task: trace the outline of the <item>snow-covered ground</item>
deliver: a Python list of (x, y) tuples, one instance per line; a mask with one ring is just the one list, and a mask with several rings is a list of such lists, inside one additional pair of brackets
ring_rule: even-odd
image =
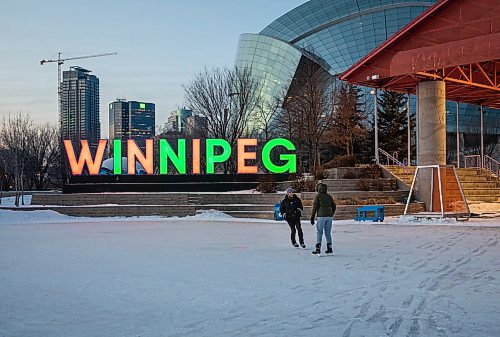
[(311, 255), (315, 234), (313, 226), (303, 223), (307, 249), (295, 249), (289, 244), (289, 228), (284, 222), (233, 219), (214, 211), (187, 218), (112, 218), (102, 219), (72, 218), (48, 211), (20, 212), (0, 211), (0, 336), (155, 336), (459, 336), (500, 336), (500, 244), (499, 219), (487, 220), (474, 227), (464, 227), (459, 224), (412, 226), (410, 221), (388, 225), (355, 224), (345, 221), (334, 223), (334, 256), (318, 258)]

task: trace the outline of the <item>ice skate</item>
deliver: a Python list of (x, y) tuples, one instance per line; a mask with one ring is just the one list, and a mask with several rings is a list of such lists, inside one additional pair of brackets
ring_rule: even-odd
[(315, 249), (312, 253), (313, 255), (320, 256), (321, 252), (321, 244), (316, 244)]

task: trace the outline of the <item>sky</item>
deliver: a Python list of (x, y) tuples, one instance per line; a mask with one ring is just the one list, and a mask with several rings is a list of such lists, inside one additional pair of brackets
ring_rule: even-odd
[(36, 123), (58, 123), (57, 92), (57, 63), (40, 64), (41, 59), (56, 59), (58, 51), (65, 58), (114, 52), (118, 55), (65, 62), (62, 70), (68, 70), (70, 66), (80, 66), (91, 70), (100, 80), (102, 137), (108, 136), (108, 104), (118, 98), (156, 103), (156, 124), (163, 126), (172, 110), (184, 106), (184, 91), (182, 86), (190, 81), (196, 73), (206, 68), (232, 66), (234, 62), (239, 35), (243, 33), (257, 33), (274, 20), (307, 0), (239, 0), (125, 1), (88, 0), (84, 1), (3, 1), (0, 16), (0, 118), (21, 112), (30, 115)]

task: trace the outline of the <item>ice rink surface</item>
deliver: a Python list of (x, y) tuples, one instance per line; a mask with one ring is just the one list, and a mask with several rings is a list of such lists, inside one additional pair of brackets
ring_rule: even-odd
[(372, 336), (459, 336), (500, 337), (500, 230), (498, 219), (485, 222), (484, 226), (463, 227), (459, 225), (389, 225), (334, 222), (334, 256), (317, 258), (311, 254), (315, 239), (315, 229), (309, 224), (303, 223), (307, 249), (294, 249), (289, 242), (289, 229), (285, 222), (251, 221), (214, 217), (178, 219), (75, 219), (44, 212), (30, 212), (29, 216), (21, 216), (4, 210), (0, 214), (0, 337), (135, 336), (331, 336), (351, 337)]

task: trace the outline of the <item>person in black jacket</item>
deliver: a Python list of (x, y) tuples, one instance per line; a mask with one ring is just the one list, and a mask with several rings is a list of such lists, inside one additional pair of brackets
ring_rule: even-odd
[(306, 248), (303, 237), (303, 232), (301, 226), (300, 219), (302, 215), (303, 210), (303, 206), (301, 200), (293, 192), (293, 188), (286, 188), (286, 197), (282, 200), (280, 208), (280, 213), (282, 214), (289, 225), (291, 230), (291, 242), (293, 246), (298, 248), (299, 246), (296, 241), (296, 232), (298, 232), (299, 241), (301, 248)]

